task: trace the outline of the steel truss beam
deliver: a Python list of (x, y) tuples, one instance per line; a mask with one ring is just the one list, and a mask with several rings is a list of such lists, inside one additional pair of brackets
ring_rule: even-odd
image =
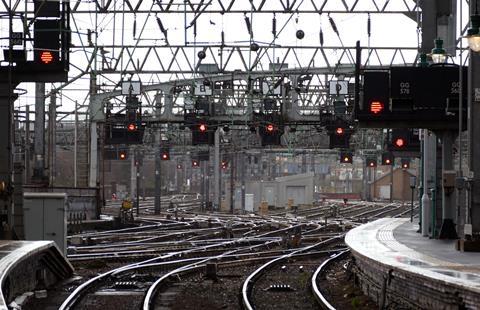
[[(252, 1), (238, 0), (199, 0), (195, 1), (187, 0), (183, 1), (177, 0), (168, 0), (164, 1), (160, 0), (149, 1), (141, 0), (125, 0), (122, 9), (118, 9), (113, 0), (100, 1), (94, 0), (95, 10), (104, 13), (152, 13), (156, 14), (161, 13), (165, 14), (170, 13), (177, 14), (181, 13), (194, 14), (197, 16), (201, 14), (222, 14), (231, 13), (244, 14), (245, 12), (262, 13), (298, 13), (302, 14), (309, 13), (321, 14), (336, 13), (412, 13), (416, 11), (417, 7), (415, 1), (365, 0), (308, 0), (304, 1), (296, 0), (256, 0)], [(92, 13), (92, 8), (89, 2), (78, 0), (72, 2), (72, 11), (75, 13)]]
[[(275, 63), (275, 68), (286, 68), (290, 67), (301, 68), (303, 72), (307, 72), (314, 67), (325, 67), (330, 74), (336, 74), (340, 64), (353, 65), (355, 47), (329, 46), (282, 46), (278, 47), (266, 46), (261, 46), (258, 51), (252, 52), (248, 46), (207, 45), (199, 46), (163, 46), (151, 45), (149, 46), (100, 46), (99, 50), (103, 51), (101, 66), (96, 72), (100, 74), (174, 74), (217, 73), (211, 71), (207, 71), (202, 68), (202, 64), (207, 64), (216, 68), (218, 73), (231, 73), (241, 71), (261, 71), (267, 73), (272, 72), (268, 65)], [(404, 65), (416, 63), (417, 48), (413, 47), (408, 48), (402, 47), (373, 47), (364, 52), (365, 65), (382, 66), (390, 66), (394, 64)], [(207, 56), (204, 60), (193, 61), (198, 51), (204, 51)], [(105, 56), (111, 53), (116, 48), (118, 57), (110, 58)], [(274, 53), (279, 61), (272, 59)]]

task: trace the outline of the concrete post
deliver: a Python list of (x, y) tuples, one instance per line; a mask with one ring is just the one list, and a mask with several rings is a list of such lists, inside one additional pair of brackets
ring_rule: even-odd
[(96, 187), (97, 183), (98, 175), (98, 145), (97, 126), (97, 122), (93, 120), (90, 124), (90, 156), (89, 179), (89, 187)]
[[(90, 156), (89, 167), (89, 187), (96, 187), (98, 180), (98, 144), (97, 125), (97, 121), (92, 120), (90, 124), (90, 147), (89, 152)], [(90, 101), (92, 101), (92, 96), (96, 94), (97, 92), (96, 78), (96, 74), (92, 72), (90, 76)], [(89, 105), (92, 106), (92, 104)]]

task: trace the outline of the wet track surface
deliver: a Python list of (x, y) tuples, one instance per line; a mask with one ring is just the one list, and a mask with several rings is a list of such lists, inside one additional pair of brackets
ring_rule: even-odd
[[(409, 207), (396, 204), (332, 203), (294, 212), (277, 211), (265, 216), (201, 212), (200, 204), (193, 196), (173, 197), (177, 206), (176, 210), (165, 210), (160, 214), (153, 214), (153, 201), (149, 200), (142, 202), (139, 215), (134, 222), (115, 230), (82, 232), (69, 236), (69, 258), (76, 269), (76, 278), (50, 291), (49, 301), (42, 301), (29, 309), (201, 309), (318, 309), (320, 305), (310, 281), (317, 268), (333, 254), (345, 250), (343, 239), (345, 232), (363, 222), (384, 216), (400, 216), (409, 212)], [(118, 214), (119, 202), (110, 202), (103, 212), (113, 216)]]

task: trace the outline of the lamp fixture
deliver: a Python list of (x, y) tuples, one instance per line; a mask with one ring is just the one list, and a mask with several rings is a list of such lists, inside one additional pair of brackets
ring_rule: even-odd
[(480, 15), (476, 14), (473, 14), (470, 19), (471, 27), (467, 30), (467, 34), (466, 39), (467, 37), (469, 47), (472, 51), (476, 52), (480, 52)]
[(423, 53), (421, 53), (419, 59), (420, 57), (420, 61), (418, 65), (420, 67), (428, 67), (429, 65), (427, 59), (427, 54)]
[(437, 64), (444, 63), (446, 62), (447, 56), (445, 49), (443, 47), (443, 40), (438, 38), (433, 42), (435, 42), (435, 46), (432, 50), (431, 53), (432, 61)]

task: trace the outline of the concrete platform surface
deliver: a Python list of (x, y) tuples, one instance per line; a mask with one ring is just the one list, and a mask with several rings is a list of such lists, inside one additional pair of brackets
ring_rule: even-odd
[[(20, 273), (28, 272), (32, 274), (32, 270), (28, 270), (33, 266), (32, 262), (38, 262), (40, 258), (47, 259), (57, 258), (62, 266), (64, 272), (71, 273), (73, 269), (69, 262), (65, 259), (58, 248), (53, 241), (22, 241), (0, 240), (0, 310), (8, 309), (7, 302), (8, 297), (4, 295), (4, 291), (15, 293), (12, 287), (16, 285), (15, 281), (26, 282), (21, 285), (27, 287), (27, 282), (35, 283), (35, 274), (31, 275), (34, 279), (29, 279), (20, 275), (13, 275), (12, 271), (16, 270)], [(25, 261), (29, 266), (21, 266)], [(50, 256), (46, 256), (47, 252), (51, 253)]]
[(390, 218), (384, 218), (358, 227), (350, 231), (346, 236), (346, 244), (356, 253), (379, 263), (410, 272), (455, 286), (461, 287), (471, 292), (480, 294), (480, 253), (460, 252), (455, 250), (455, 241), (433, 240), (423, 237), (416, 231), (419, 225), (410, 223), (409, 219), (402, 218), (398, 219)]

